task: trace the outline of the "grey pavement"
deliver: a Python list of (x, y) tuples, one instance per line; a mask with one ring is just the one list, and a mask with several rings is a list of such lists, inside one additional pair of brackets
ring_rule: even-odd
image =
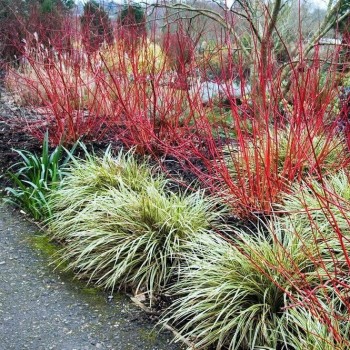
[(38, 231), (37, 227), (24, 219), (18, 211), (7, 205), (0, 203), (0, 350), (88, 350), (101, 349), (124, 350), (179, 350), (181, 346), (170, 343), (172, 337), (170, 333), (160, 332), (154, 328), (154, 322), (141, 310), (132, 304), (128, 298), (121, 294), (114, 294), (112, 299), (106, 293), (87, 286), (85, 282), (77, 281), (69, 274), (57, 269), (51, 264), (52, 260), (46, 249), (37, 249), (38, 244), (43, 248), (45, 240)]

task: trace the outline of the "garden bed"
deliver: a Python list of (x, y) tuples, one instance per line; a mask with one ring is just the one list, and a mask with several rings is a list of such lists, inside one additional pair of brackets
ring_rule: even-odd
[[(13, 184), (7, 187), (10, 200), (45, 225), (48, 238), (62, 246), (58, 262), (81, 279), (111, 292), (121, 290), (130, 293), (134, 301), (151, 314), (159, 314), (159, 322), (165, 327), (172, 327), (176, 337), (195, 349), (248, 350), (260, 348), (298, 350), (308, 348), (328, 350), (349, 348), (349, 317), (350, 169), (348, 104), (343, 92), (349, 78), (348, 67), (341, 59), (342, 46), (333, 51), (323, 47), (315, 37), (306, 48), (296, 39), (289, 49), (279, 34), (278, 16), (283, 6), (277, 0), (271, 9), (261, 1), (262, 33), (251, 20), (250, 8), (246, 9), (244, 30), (238, 36), (234, 28), (241, 13), (220, 7), (226, 18), (211, 10), (208, 17), (223, 28), (208, 36), (209, 44), (190, 37), (192, 17), (186, 30), (181, 17), (168, 24), (170, 30), (149, 33), (141, 22), (130, 27), (127, 17), (142, 10), (130, 5), (122, 11), (114, 33), (106, 15), (93, 4), (87, 3), (79, 26), (66, 28), (74, 40), (64, 49), (61, 41), (40, 41), (41, 33), (28, 34), (18, 66), (9, 65), (5, 79), (6, 86), (3, 123), (5, 162), (9, 161), (8, 147), (17, 142), (18, 164), (8, 172)], [(92, 11), (106, 26), (102, 29), (88, 26), (85, 17)], [(331, 29), (329, 22), (335, 15), (336, 6), (318, 28)], [(40, 140), (40, 145), (22, 136), (27, 133)], [(186, 5), (174, 4), (184, 10), (197, 11)], [(209, 14), (201, 11), (199, 17)]]

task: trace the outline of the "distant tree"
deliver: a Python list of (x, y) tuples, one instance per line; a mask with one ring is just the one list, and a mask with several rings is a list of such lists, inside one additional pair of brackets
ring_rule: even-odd
[(33, 1), (27, 0), (29, 7), (28, 23), (27, 28), (30, 33), (36, 32), (40, 42), (46, 46), (53, 47), (59, 50), (64, 49), (69, 49), (70, 45), (70, 33), (68, 32), (66, 27), (69, 11), (74, 5), (74, 1), (68, 0), (41, 0)]
[(0, 59), (4, 61), (11, 61), (20, 56), (22, 51), (22, 43), (21, 41), (24, 35), (24, 26), (21, 20), (21, 5), (20, 0), (0, 0)]
[(337, 22), (339, 31), (342, 36), (342, 48), (340, 54), (340, 69), (348, 71), (350, 70), (350, 2), (344, 0), (340, 8), (339, 12), (341, 19), (338, 23)]
[[(284, 83), (284, 93), (288, 92), (291, 86), (291, 72), (294, 68), (299, 69), (301, 55), (299, 40), (294, 40), (293, 35), (295, 28), (302, 31), (297, 33), (303, 35), (302, 28), (298, 27), (300, 21), (303, 17), (303, 12), (300, 10), (303, 4), (303, 0), (265, 0), (233, 0), (228, 8), (227, 1), (213, 0), (217, 8), (199, 8), (196, 1), (155, 2), (152, 6), (175, 10), (182, 17), (189, 13), (192, 18), (199, 16), (205, 16), (220, 25), (235, 44), (240, 51), (243, 58), (248, 61), (254, 56), (259, 63), (258, 74), (254, 74), (253, 66), (251, 70), (251, 78), (259, 80), (261, 93), (264, 94), (270, 80), (275, 78)], [(321, 38), (331, 31), (336, 25), (340, 26), (350, 14), (350, 0), (329, 0), (328, 9), (321, 20), (308, 35), (308, 39), (302, 53), (304, 58), (311, 57)], [(294, 64), (286, 64), (280, 69), (270, 72), (268, 68), (270, 59), (274, 54), (281, 63), (286, 60)], [(251, 36), (251, 40), (242, 40), (243, 36), (237, 31), (237, 22), (246, 27)], [(287, 18), (293, 9), (293, 2), (297, 5), (297, 11), (291, 19), (293, 24), (293, 18), (296, 25), (290, 28), (286, 28)], [(275, 72), (282, 73), (281, 77), (274, 76)], [(249, 47), (246, 43), (254, 43), (253, 47)], [(293, 44), (288, 48), (288, 43)], [(273, 73), (271, 77), (267, 75)]]
[(81, 17), (81, 23), (83, 38), (83, 43), (88, 53), (94, 52), (105, 42), (109, 44), (113, 44), (113, 30), (110, 19), (106, 11), (95, 1), (91, 0), (84, 5), (83, 15)]
[(120, 27), (120, 34), (123, 39), (126, 40), (129, 45), (132, 45), (136, 43), (142, 38), (146, 36), (146, 19), (144, 10), (140, 4), (129, 4), (124, 6), (119, 16), (118, 20)]
[(72, 0), (39, 0), (38, 3), (39, 3), (40, 11), (43, 13), (51, 13), (57, 10), (58, 9), (67, 11), (68, 10), (72, 9), (74, 6), (74, 1)]
[(65, 29), (66, 20), (70, 9), (74, 6), (74, 0), (0, 0), (0, 57), (4, 60), (11, 61), (16, 57), (18, 58), (23, 53), (23, 39), (28, 37), (28, 34), (37, 33), (38, 38), (41, 43), (59, 48), (67, 47), (69, 40), (69, 34)]

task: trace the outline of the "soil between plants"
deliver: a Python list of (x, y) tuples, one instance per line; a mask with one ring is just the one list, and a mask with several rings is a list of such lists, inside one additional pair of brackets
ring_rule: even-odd
[(50, 263), (52, 259), (49, 255), (50, 246), (46, 246), (45, 239), (37, 232), (38, 228), (27, 221), (15, 210), (10, 206), (0, 203), (0, 350), (75, 350), (105, 349), (124, 350), (180, 350), (180, 345), (170, 343), (172, 337), (169, 332), (158, 333), (159, 329), (154, 327), (155, 322), (140, 309), (133, 305), (126, 296), (114, 293), (112, 299), (108, 294), (93, 288), (87, 287), (85, 283), (73, 279), (71, 275), (54, 268)]
[(30, 118), (32, 113), (29, 110), (23, 109), (17, 106), (10, 96), (1, 85), (1, 80), (0, 83), (0, 185), (8, 184), (4, 175), (9, 167), (14, 164), (19, 160), (19, 157), (13, 149), (33, 151), (40, 151), (40, 142), (29, 135), (25, 131), (26, 126), (23, 114)]

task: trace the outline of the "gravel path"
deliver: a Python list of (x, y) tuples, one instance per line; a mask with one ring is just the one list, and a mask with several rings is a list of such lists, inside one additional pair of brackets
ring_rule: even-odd
[(45, 249), (39, 250), (36, 246), (44, 246), (42, 237), (37, 233), (38, 229), (33, 225), (24, 220), (17, 211), (6, 205), (0, 204), (0, 350), (51, 350), (79, 350), (102, 349), (129, 350), (177, 350), (181, 348), (177, 345), (170, 344), (171, 334), (163, 332), (159, 334), (153, 329), (154, 323), (139, 309), (132, 304), (127, 297), (115, 294), (110, 301), (108, 295), (91, 288), (87, 288), (85, 284), (72, 279), (72, 276), (56, 269), (50, 264), (50, 258)]

